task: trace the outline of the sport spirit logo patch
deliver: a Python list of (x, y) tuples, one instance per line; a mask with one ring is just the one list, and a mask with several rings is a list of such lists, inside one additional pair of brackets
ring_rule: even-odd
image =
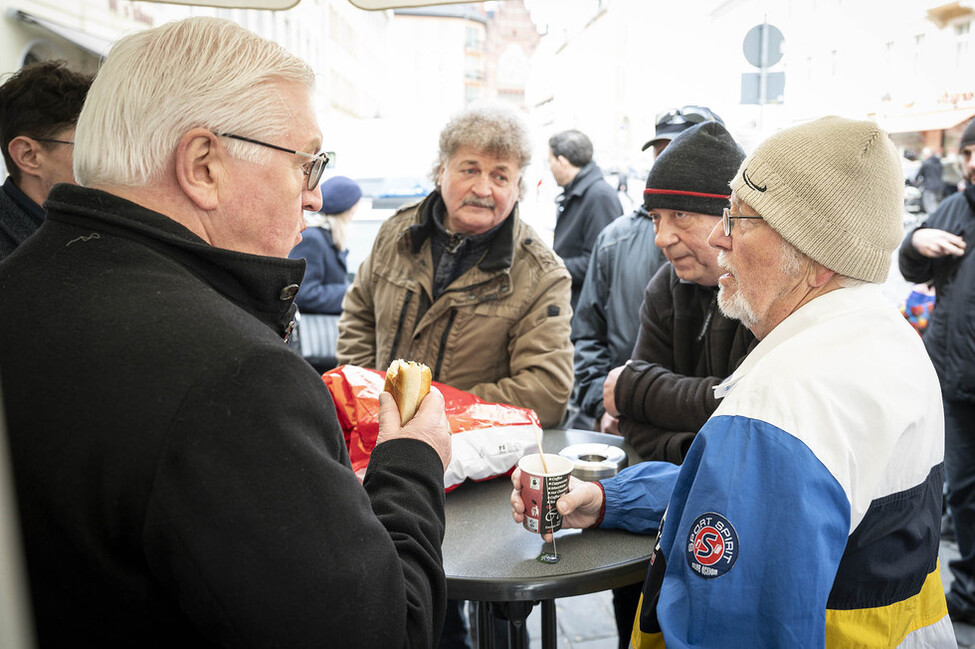
[(690, 569), (702, 577), (710, 579), (719, 577), (729, 571), (736, 561), (738, 553), (738, 535), (733, 525), (722, 515), (711, 512), (700, 515), (692, 525), (687, 541), (686, 556)]

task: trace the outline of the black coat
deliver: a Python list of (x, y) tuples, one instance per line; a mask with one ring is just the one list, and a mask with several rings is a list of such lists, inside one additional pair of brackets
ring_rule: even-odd
[(944, 189), (943, 176), (943, 165), (940, 158), (936, 155), (932, 155), (923, 161), (915, 178), (915, 182), (925, 190), (934, 191), (940, 195)]
[(717, 289), (679, 280), (670, 263), (660, 268), (648, 284), (640, 313), (641, 324), (631, 361), (619, 376), (613, 396), (620, 414), (619, 431), (644, 459), (681, 463), (695, 435), (718, 406), (712, 388), (728, 376), (758, 343), (751, 332), (738, 321), (723, 317), (717, 306)]
[[(924, 335), (924, 342), (941, 382), (944, 399), (975, 404), (975, 263), (972, 251), (975, 246), (975, 215), (966, 197), (966, 191), (950, 195), (922, 225), (908, 233), (901, 245), (899, 256), (899, 270), (906, 280), (918, 283), (931, 281), (936, 291), (936, 302)], [(966, 241), (966, 253), (961, 257), (948, 256), (936, 259), (924, 257), (910, 243), (915, 230), (923, 228), (934, 228), (960, 235)]]
[(8, 177), (0, 189), (0, 261), (7, 256), (40, 226), (44, 219), (44, 209), (35, 203), (17, 187), (13, 183), (12, 179)]
[(624, 212), (616, 192), (604, 179), (602, 173), (593, 161), (582, 168), (557, 199), (558, 205), (557, 221), (554, 229), (553, 248), (562, 259), (572, 278), (571, 306), (574, 310), (584, 281), (596, 238), (603, 228)]
[(443, 467), (433, 448), (411, 439), (377, 446), (363, 486), (352, 472), (334, 407), (318, 374), (283, 344), (304, 262), (250, 255), (212, 247), (169, 218), (98, 190), (58, 185), (49, 196), (47, 222), (0, 265), (0, 362), (19, 510), (40, 647), (430, 647), (442, 624), (446, 596), (440, 548), (444, 531)]

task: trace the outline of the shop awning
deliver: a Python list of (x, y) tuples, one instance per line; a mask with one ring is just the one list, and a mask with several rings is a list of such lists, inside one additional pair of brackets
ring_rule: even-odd
[(893, 115), (875, 116), (877, 123), (889, 133), (898, 133), (945, 130), (967, 121), (975, 115), (975, 106), (970, 107)]
[(82, 49), (96, 56), (104, 58), (113, 44), (112, 41), (95, 36), (74, 28), (65, 26), (20, 10), (10, 9), (9, 16), (29, 24), (36, 25), (51, 32), (56, 35), (73, 43)]
[(349, 0), (350, 3), (364, 10), (379, 10), (393, 8), (427, 7), (442, 4), (449, 4), (457, 2), (457, 0)]

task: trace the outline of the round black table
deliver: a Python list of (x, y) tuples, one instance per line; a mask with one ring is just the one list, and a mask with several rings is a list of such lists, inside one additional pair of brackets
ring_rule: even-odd
[[(536, 560), (543, 551), (551, 552), (553, 546), (513, 521), (509, 501), (512, 486), (508, 476), (481, 482), (465, 482), (446, 496), (446, 531), (443, 545), (444, 563), (449, 599), (481, 601), (478, 610), (478, 648), (493, 648), (490, 608), (509, 620), (510, 648), (515, 649), (523, 645), (521, 633), (516, 633), (536, 601), (542, 602), (542, 645), (544, 649), (555, 649), (557, 637), (554, 599), (591, 593), (636, 583), (645, 578), (654, 538), (618, 530), (562, 530), (555, 533), (555, 546), (561, 559), (553, 565)], [(545, 452), (557, 453), (567, 446), (584, 443), (602, 443), (623, 448), (631, 465), (640, 459), (621, 437), (581, 430), (545, 429), (543, 442)]]

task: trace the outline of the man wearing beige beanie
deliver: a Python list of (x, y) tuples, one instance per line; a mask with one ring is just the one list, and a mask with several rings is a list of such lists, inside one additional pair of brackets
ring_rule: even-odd
[(600, 483), (578, 483), (557, 503), (566, 527), (617, 527), (659, 535), (631, 640), (635, 647), (739, 646), (756, 647), (957, 647), (946, 607), (938, 562), (943, 466), (943, 415), (937, 378), (919, 337), (880, 291), (901, 236), (902, 183), (897, 157), (889, 137), (873, 123), (828, 117), (782, 131), (765, 141), (744, 161), (732, 182), (731, 206), (709, 237), (727, 273), (719, 279), (719, 304), (727, 316), (741, 318), (761, 342), (715, 391), (722, 403), (697, 435), (682, 466), (646, 461)]

